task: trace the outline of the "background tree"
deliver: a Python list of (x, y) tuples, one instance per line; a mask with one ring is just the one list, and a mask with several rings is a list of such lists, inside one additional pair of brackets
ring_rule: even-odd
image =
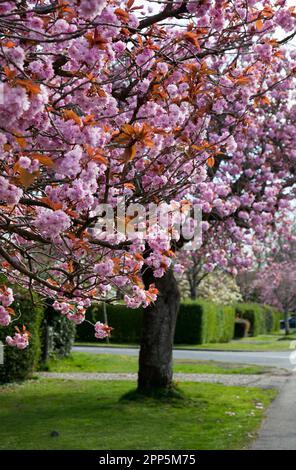
[(259, 289), (261, 298), (262, 301), (270, 304), (278, 308), (284, 312), (285, 328), (286, 335), (289, 335), (290, 331), (289, 322), (289, 313), (296, 310), (296, 264), (287, 261), (279, 263), (274, 262), (269, 265), (264, 272), (260, 273), (260, 276), (256, 283), (256, 287)]
[(239, 287), (234, 277), (229, 274), (217, 271), (208, 275), (200, 284), (198, 290), (198, 297), (202, 299), (207, 299), (215, 303), (225, 305), (231, 305), (236, 303), (242, 300), (242, 298)]
[(296, 310), (296, 249), (295, 223), (292, 217), (290, 221), (292, 227), (290, 237), (286, 237), (279, 234), (271, 240), (265, 245), (264, 249), (258, 250), (258, 265), (255, 279), (251, 285), (251, 291), (259, 297), (261, 301), (271, 304), (278, 308), (284, 312), (285, 326), (285, 331), (288, 336), (289, 332), (289, 314)]

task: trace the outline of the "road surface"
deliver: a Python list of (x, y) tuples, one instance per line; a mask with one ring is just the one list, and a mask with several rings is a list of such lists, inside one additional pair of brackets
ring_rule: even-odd
[[(289, 359), (291, 353), (290, 351), (270, 352), (249, 352), (239, 351), (235, 352), (227, 351), (192, 350), (185, 350), (175, 349), (173, 354), (175, 359), (203, 360), (208, 361), (216, 361), (232, 363), (250, 364), (288, 369), (292, 370), (295, 366), (292, 365)], [(107, 347), (85, 346), (74, 346), (72, 351), (85, 352), (93, 354), (110, 354), (121, 355), (138, 356), (139, 351), (138, 348), (121, 348)]]

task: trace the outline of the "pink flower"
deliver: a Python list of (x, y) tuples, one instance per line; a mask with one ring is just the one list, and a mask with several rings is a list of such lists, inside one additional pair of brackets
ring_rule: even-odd
[(81, 0), (79, 3), (79, 8), (82, 16), (86, 17), (87, 18), (93, 18), (96, 16), (101, 14), (103, 10), (107, 3), (107, 1), (105, 0)]
[(32, 160), (27, 157), (20, 157), (19, 161), (18, 162), (21, 168), (28, 170), (31, 173), (33, 173), (39, 169), (39, 161), (36, 159)]
[(20, 157), (19, 162), (18, 162), (20, 167), (24, 169), (29, 169), (30, 165), (31, 165), (31, 161), (30, 158), (26, 157)]
[(57, 311), (58, 311), (63, 315), (67, 315), (69, 313), (70, 309), (70, 304), (65, 302), (61, 302), (55, 301), (53, 304), (53, 308)]
[(168, 72), (168, 65), (166, 63), (162, 62), (158, 62), (157, 67), (157, 69), (160, 73), (165, 74)]
[(9, 336), (6, 337), (6, 342), (9, 346), (16, 347), (21, 350), (25, 349), (29, 344), (29, 335), (26, 331), (25, 333), (16, 333), (13, 337)]
[[(76, 146), (74, 149), (66, 153), (65, 152), (64, 158), (59, 161), (59, 163), (57, 167), (57, 172), (64, 176), (69, 176), (67, 177), (73, 178), (77, 176), (77, 175), (81, 170), (80, 161), (82, 157), (82, 151), (80, 147)], [(70, 122), (70, 125), (72, 125), (71, 121), (67, 121), (67, 123)]]
[(295, 23), (295, 21), (292, 16), (290, 12), (287, 10), (282, 8), (278, 10), (275, 15), (275, 23), (282, 27), (285, 31), (288, 31), (292, 29)]
[(107, 325), (102, 323), (99, 320), (95, 325), (95, 337), (99, 339), (103, 339), (111, 336), (111, 334), (112, 328)]
[(76, 306), (76, 311), (73, 313), (69, 313), (67, 316), (68, 319), (72, 321), (77, 325), (78, 325), (84, 322), (85, 318), (85, 308), (81, 305), (78, 304), (77, 308)]
[(113, 50), (117, 53), (119, 54), (124, 52), (125, 48), (126, 48), (125, 44), (121, 41), (117, 41), (114, 45), (113, 43)]
[(0, 304), (1, 302), (4, 307), (7, 307), (12, 304), (14, 300), (12, 288), (0, 287)]
[(152, 65), (151, 62), (152, 56), (153, 58), (153, 53), (150, 49), (146, 48), (145, 48), (142, 53), (138, 54), (135, 61), (136, 61), (136, 63), (139, 67), (143, 67), (143, 66), (147, 67)]
[(94, 265), (94, 272), (98, 275), (104, 277), (112, 275), (114, 264), (112, 260), (108, 260), (108, 261)]
[(8, 182), (9, 181), (1, 176), (0, 177), (0, 202), (1, 200), (9, 204), (17, 204), (22, 196), (23, 192), (21, 189)]
[(37, 217), (35, 221), (35, 227), (45, 236), (49, 238), (54, 241), (59, 239), (62, 232), (66, 230), (70, 227), (71, 223), (71, 219), (66, 213), (61, 210), (52, 211), (52, 210), (44, 208), (39, 208)]
[(11, 317), (8, 311), (2, 306), (0, 306), (0, 325), (5, 327), (9, 325), (11, 321)]
[(84, 322), (85, 318), (85, 314), (81, 312), (77, 312), (73, 314), (69, 313), (67, 316), (68, 319), (73, 322), (77, 325), (78, 325)]
[(178, 93), (178, 87), (176, 85), (172, 84), (169, 84), (167, 88), (167, 92), (169, 93), (170, 97), (176, 97)]

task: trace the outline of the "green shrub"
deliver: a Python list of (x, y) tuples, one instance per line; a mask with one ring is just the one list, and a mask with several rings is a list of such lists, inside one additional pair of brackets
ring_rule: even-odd
[(248, 320), (250, 323), (250, 330), (249, 332), (250, 336), (257, 336), (260, 334), (264, 333), (264, 317), (263, 308), (261, 305), (253, 303), (240, 303), (236, 305), (236, 314), (238, 318), (242, 318)]
[[(112, 332), (111, 342), (120, 343), (138, 344), (140, 340), (143, 314), (143, 309), (130, 309), (126, 306), (122, 304), (111, 305), (107, 304), (106, 307), (108, 323), (114, 329)], [(76, 338), (78, 341), (89, 342), (96, 342), (94, 334), (94, 328), (89, 323), (85, 322), (79, 326), (78, 324)], [(104, 313), (102, 304), (97, 304), (88, 309), (86, 316), (86, 319), (94, 323), (98, 321), (104, 322)]]
[(254, 303), (240, 303), (236, 305), (236, 313), (237, 317), (248, 320), (250, 323), (250, 330), (249, 332), (250, 336), (257, 336), (261, 334), (269, 334), (274, 333), (279, 331), (280, 325), (280, 320), (282, 317), (282, 313), (271, 307), (267, 305), (262, 305)]
[(272, 308), (273, 316), (274, 319), (273, 324), (272, 333), (278, 333), (280, 330), (280, 322), (283, 318), (283, 312), (276, 310), (278, 309)]
[(275, 318), (274, 317), (274, 313), (271, 307), (265, 305), (262, 307), (263, 321), (263, 327), (264, 333), (271, 334), (274, 328), (274, 322)]
[(42, 326), (42, 360), (45, 361), (51, 356), (60, 358), (68, 356), (70, 353), (74, 342), (76, 331), (76, 325), (58, 312), (53, 309), (52, 306), (53, 301), (47, 299), (44, 315), (44, 320)]
[[(189, 302), (181, 303), (176, 327), (175, 338), (175, 344), (200, 344), (208, 342), (227, 342), (233, 338), (235, 312), (233, 307), (223, 307), (207, 302), (201, 301), (199, 302)], [(143, 315), (143, 309), (130, 309), (121, 303), (116, 305), (107, 305), (107, 314), (108, 324), (114, 328), (111, 339), (111, 343), (120, 343), (139, 344), (141, 336), (141, 332)], [(95, 342), (94, 331), (92, 326), (87, 323), (78, 326), (76, 338), (78, 341), (91, 342)], [(95, 305), (88, 310), (87, 315), (87, 319), (94, 323), (98, 321), (104, 322), (103, 305)]]
[(175, 335), (175, 344), (201, 344), (204, 333), (206, 331), (205, 320), (203, 314), (203, 310), (202, 305), (196, 302), (187, 302), (181, 304), (177, 320)]
[[(271, 333), (279, 331), (279, 324), (282, 314), (271, 307), (253, 303), (241, 303), (234, 306), (222, 306), (204, 301), (189, 301), (181, 303), (176, 327), (175, 338), (175, 344), (199, 344), (219, 342), (228, 342), (238, 334), (235, 330), (235, 321), (236, 317), (249, 321), (247, 332), (252, 336)], [(140, 344), (143, 309), (130, 309), (122, 304), (106, 305), (108, 324), (114, 328), (111, 339), (111, 343), (121, 343)], [(93, 326), (86, 322), (77, 327), (76, 340), (86, 342), (96, 342)], [(86, 318), (93, 323), (97, 321), (104, 322), (103, 305), (93, 305), (87, 312)]]
[(94, 329), (91, 324), (87, 323), (90, 322), (94, 324), (97, 321), (96, 318), (98, 307), (97, 305), (94, 305), (87, 309), (85, 319), (86, 317), (86, 321), (79, 325), (77, 325), (76, 330), (76, 340), (82, 342), (95, 342), (97, 341), (94, 336)]
[(30, 377), (32, 373), (37, 367), (39, 363), (41, 352), (41, 326), (44, 310), (37, 295), (33, 294), (34, 304), (32, 300), (30, 293), (23, 290), (16, 291), (14, 288), (15, 300), (13, 307), (17, 315), (21, 314), (21, 318), (6, 328), (0, 327), (0, 339), (5, 345), (5, 339), (7, 335), (14, 336), (16, 326), (22, 329), (22, 325), (26, 325), (27, 329), (31, 334), (29, 346), (24, 350), (19, 350), (14, 347), (4, 346), (4, 364), (0, 366), (0, 382), (3, 383), (24, 380)]
[(275, 333), (279, 332), (280, 328), (280, 320), (281, 320), (283, 316), (282, 312), (277, 311), (276, 309), (270, 306), (266, 305), (263, 306), (264, 322), (264, 333), (268, 334)]
[(234, 332), (235, 311), (233, 307), (227, 306), (219, 306), (213, 303), (202, 301), (193, 302), (188, 301), (181, 304), (176, 326), (175, 341), (176, 344), (198, 344), (220, 342), (228, 342), (233, 338)]
[[(115, 329), (112, 332), (112, 341), (119, 343), (127, 343), (134, 344), (140, 342), (142, 328), (143, 314), (143, 308), (135, 309), (130, 309), (126, 306), (122, 304), (115, 305), (107, 305), (107, 316), (109, 325)], [(103, 306), (101, 304), (98, 308), (98, 312), (97, 319), (102, 322), (104, 322)]]
[(218, 342), (228, 342), (232, 340), (234, 336), (234, 332), (235, 318), (236, 314), (235, 313), (235, 308), (232, 306), (221, 306), (220, 309), (222, 310), (222, 314), (223, 326), (220, 333), (220, 341)]
[(247, 320), (240, 318), (236, 318), (235, 323), (234, 334), (234, 338), (237, 339), (243, 338), (247, 336), (249, 331), (250, 326), (250, 322)]

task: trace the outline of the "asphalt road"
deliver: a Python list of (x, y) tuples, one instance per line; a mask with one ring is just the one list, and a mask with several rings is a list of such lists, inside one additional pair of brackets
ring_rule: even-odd
[[(289, 369), (296, 367), (292, 365), (289, 359), (291, 353), (290, 351), (280, 352), (247, 352), (239, 351), (235, 352), (227, 351), (191, 350), (183, 350), (175, 349), (173, 354), (175, 359), (203, 360), (208, 361), (212, 360), (216, 361), (232, 363), (251, 364)], [(85, 352), (95, 354), (112, 354), (121, 355), (138, 356), (139, 351), (138, 348), (122, 348), (86, 346), (74, 346), (72, 350), (79, 352)]]

